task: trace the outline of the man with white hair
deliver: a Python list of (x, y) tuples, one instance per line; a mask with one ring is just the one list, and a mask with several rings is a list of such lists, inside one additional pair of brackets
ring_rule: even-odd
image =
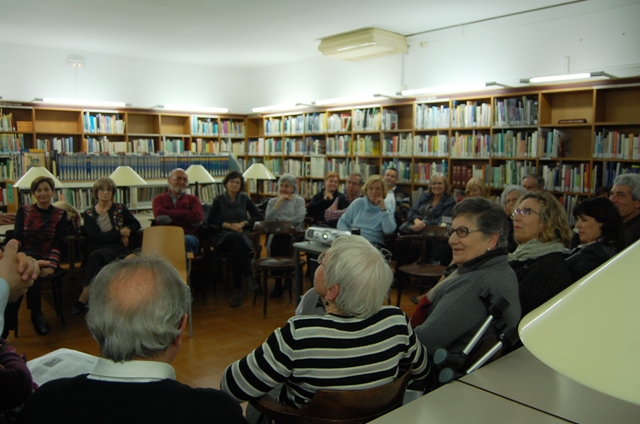
[(624, 233), (626, 246), (633, 244), (636, 240), (640, 239), (640, 175), (636, 174), (625, 174), (617, 177), (614, 181), (614, 185), (611, 191), (610, 199), (614, 204), (622, 216), (624, 224)]

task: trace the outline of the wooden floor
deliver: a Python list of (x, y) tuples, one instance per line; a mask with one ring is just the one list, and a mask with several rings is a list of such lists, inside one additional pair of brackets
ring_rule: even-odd
[[(193, 387), (208, 387), (219, 388), (222, 372), (228, 364), (245, 356), (264, 341), (276, 328), (281, 326), (295, 313), (295, 303), (289, 303), (287, 291), (281, 299), (268, 299), (268, 317), (263, 319), (262, 308), (262, 297), (258, 297), (257, 306), (252, 306), (253, 294), (245, 290), (244, 302), (241, 307), (233, 309), (229, 307), (230, 299), (225, 289), (214, 290), (210, 287), (207, 291), (207, 302), (203, 300), (202, 293), (194, 291), (193, 314), (194, 337), (189, 339), (188, 332), (184, 334), (182, 347), (173, 365), (176, 370), (178, 380)], [(95, 355), (99, 355), (98, 347), (87, 329), (84, 316), (68, 316), (68, 310), (76, 300), (80, 290), (80, 283), (66, 281), (64, 288), (64, 305), (67, 330), (63, 331), (54, 311), (52, 296), (50, 290), (43, 290), (43, 310), (52, 331), (46, 336), (37, 336), (30, 321), (30, 314), (24, 302), (19, 312), (19, 337), (14, 337), (14, 332), (10, 333), (7, 339), (19, 353), (26, 353), (28, 359), (32, 359), (59, 348), (69, 348)], [(418, 294), (418, 288), (408, 288), (403, 291), (402, 309), (409, 315), (413, 314), (414, 306), (409, 300), (409, 296)], [(391, 289), (391, 302), (396, 303), (396, 290)], [(309, 283), (305, 281), (305, 287), (310, 287)]]

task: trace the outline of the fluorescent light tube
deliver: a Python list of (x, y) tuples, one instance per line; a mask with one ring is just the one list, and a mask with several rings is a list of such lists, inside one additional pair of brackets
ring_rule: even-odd
[(79, 99), (50, 98), (37, 98), (33, 100), (35, 102), (52, 104), (65, 105), (77, 106), (98, 107), (125, 107), (128, 105), (124, 102), (106, 101)]
[(269, 112), (274, 111), (282, 111), (300, 109), (312, 106), (310, 104), (302, 103), (288, 103), (286, 104), (281, 104), (252, 108), (252, 112), (257, 113)]
[(601, 71), (598, 72), (583, 73), (571, 74), (567, 74), (551, 76), (539, 77), (535, 77), (527, 79), (521, 79), (520, 82), (523, 83), (538, 83), (551, 82), (566, 81), (584, 79), (600, 77), (613, 78), (617, 78), (614, 76)]
[(158, 108), (162, 108), (166, 110), (179, 111), (189, 112), (212, 113), (228, 113), (228, 108), (214, 107), (194, 106), (184, 105), (166, 104), (164, 105), (159, 105)]
[(381, 98), (389, 98), (389, 96), (378, 94), (365, 93), (361, 94), (347, 96), (343, 97), (319, 100), (315, 101), (315, 105), (319, 106), (336, 104), (355, 103), (377, 100)]
[(492, 82), (491, 83), (481, 82), (475, 82), (473, 83), (457, 84), (451, 85), (437, 86), (418, 89), (404, 90), (400, 93), (404, 96), (412, 96), (426, 94), (449, 93), (473, 91), (482, 90), (496, 85), (501, 86), (503, 85)]

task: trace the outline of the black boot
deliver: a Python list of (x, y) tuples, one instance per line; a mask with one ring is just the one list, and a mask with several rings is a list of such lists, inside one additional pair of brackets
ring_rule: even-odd
[(34, 326), (35, 330), (38, 335), (45, 335), (49, 334), (50, 330), (46, 320), (42, 312), (36, 313), (32, 313), (32, 322)]

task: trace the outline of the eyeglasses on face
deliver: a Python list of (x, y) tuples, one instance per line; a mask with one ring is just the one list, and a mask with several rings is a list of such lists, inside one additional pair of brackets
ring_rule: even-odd
[(462, 227), (455, 228), (451, 228), (447, 231), (447, 235), (450, 237), (455, 233), (460, 238), (466, 238), (470, 233), (475, 232), (482, 231), (478, 229), (476, 230), (471, 230), (467, 227), (461, 226)]
[(540, 215), (540, 212), (538, 212), (530, 208), (523, 208), (521, 209), (517, 208), (513, 210), (511, 217), (512, 219), (516, 217), (517, 214), (524, 216), (526, 216), (532, 213), (539, 215)]

